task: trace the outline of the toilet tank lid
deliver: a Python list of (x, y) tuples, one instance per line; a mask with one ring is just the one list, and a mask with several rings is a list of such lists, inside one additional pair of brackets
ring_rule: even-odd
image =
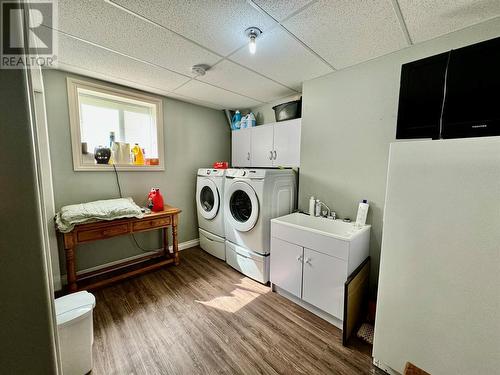
[(74, 310), (87, 307), (91, 309), (95, 307), (95, 299), (94, 295), (86, 291), (82, 291), (74, 293), (55, 299), (55, 307), (56, 315), (64, 314), (72, 310)]

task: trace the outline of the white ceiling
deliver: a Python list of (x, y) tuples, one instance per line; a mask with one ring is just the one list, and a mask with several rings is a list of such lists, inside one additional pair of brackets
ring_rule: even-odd
[(407, 43), (391, 2), (387, 0), (353, 1), (342, 1), (320, 0), (305, 9), (284, 22), (284, 26), (337, 69), (343, 68), (406, 47)]
[[(302, 82), (400, 49), (408, 46), (500, 16), (500, 0), (494, 0), (210, 0), (86, 0), (58, 0), (58, 33), (59, 43), (58, 60), (60, 69), (95, 77), (218, 109), (250, 108), (301, 93)], [(257, 40), (257, 51), (255, 55), (249, 54), (244, 29), (255, 25), (264, 32)], [(196, 64), (206, 64), (211, 67), (205, 76), (195, 76), (190, 67)]]

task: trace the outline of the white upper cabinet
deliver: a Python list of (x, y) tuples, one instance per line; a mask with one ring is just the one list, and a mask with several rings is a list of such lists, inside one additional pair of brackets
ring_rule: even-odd
[(292, 120), (268, 124), (250, 128), (238, 130), (232, 132), (232, 163), (233, 167), (300, 167), (300, 161), (301, 123), (301, 118)]
[(251, 157), (252, 167), (267, 167), (273, 165), (273, 160), (274, 156), (273, 152), (274, 148), (273, 139), (274, 135), (274, 127), (272, 123), (268, 125), (261, 125), (251, 129)]
[(237, 131), (232, 131), (232, 166), (237, 167), (251, 167), (251, 128), (246, 129), (242, 129)]
[(274, 140), (273, 161), (273, 165), (277, 167), (279, 166), (284, 167), (296, 167), (300, 166), (300, 153), (301, 131), (301, 119), (296, 119), (284, 122), (279, 122), (274, 124)]

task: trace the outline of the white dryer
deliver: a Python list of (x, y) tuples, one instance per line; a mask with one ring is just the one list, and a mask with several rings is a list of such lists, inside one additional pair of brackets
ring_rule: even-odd
[(203, 250), (220, 259), (225, 260), (225, 246), (224, 242), (225, 238), (224, 213), (223, 201), (224, 183), (225, 170), (219, 169), (204, 168), (197, 171), (196, 203), (198, 219), (200, 246)]
[(244, 274), (260, 282), (265, 283), (269, 281), (270, 224), (271, 219), (291, 213), (296, 208), (297, 190), (297, 177), (295, 171), (288, 169), (227, 169), (224, 190), (224, 215), (226, 239), (226, 259), (227, 263)]

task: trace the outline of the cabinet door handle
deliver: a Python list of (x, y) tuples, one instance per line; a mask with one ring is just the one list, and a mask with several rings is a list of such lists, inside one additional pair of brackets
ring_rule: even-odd
[(297, 258), (297, 261), (302, 262), (303, 258), (302, 254), (301, 256), (300, 254)]
[(274, 151), (274, 159), (275, 161), (277, 157), (277, 153), (275, 149)]
[(269, 159), (272, 160), (273, 158), (273, 151), (270, 151), (270, 154)]
[(306, 256), (305, 261), (305, 263), (309, 264), (310, 266), (311, 264), (311, 258), (307, 258)]
[(247, 155), (247, 160), (250, 160), (250, 152), (248, 152)]

